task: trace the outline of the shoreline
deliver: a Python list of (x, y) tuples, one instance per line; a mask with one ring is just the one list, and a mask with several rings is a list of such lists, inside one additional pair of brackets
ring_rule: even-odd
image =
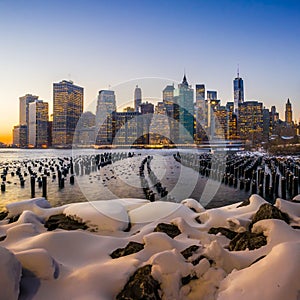
[(253, 299), (257, 292), (266, 300), (280, 300), (284, 297), (296, 300), (299, 290), (300, 263), (298, 259), (300, 252), (300, 202), (300, 195), (292, 201), (277, 199), (274, 207), (258, 195), (252, 195), (247, 201), (212, 209), (205, 209), (196, 200), (186, 199), (180, 203), (156, 201), (152, 202), (141, 199), (122, 199), (68, 204), (60, 207), (52, 207), (43, 197), (9, 204), (7, 208), (8, 214), (0, 223), (0, 289), (5, 299), (66, 299), (140, 299), (145, 296), (154, 299), (181, 299), (185, 300), (218, 299)]

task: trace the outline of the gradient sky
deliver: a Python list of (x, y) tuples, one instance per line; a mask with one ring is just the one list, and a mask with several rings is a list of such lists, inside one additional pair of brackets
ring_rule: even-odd
[[(85, 88), (85, 101), (86, 107), (95, 101), (99, 90), (115, 86), (122, 82), (131, 81), (125, 85), (131, 93), (117, 93), (117, 104), (121, 106), (131, 100), (136, 82), (143, 88), (142, 81), (135, 79), (143, 77), (169, 78), (173, 81), (181, 81), (185, 68), (189, 84), (204, 83), (208, 89), (217, 90), (222, 103), (232, 100), (232, 81), (236, 75), (237, 65), (240, 64), (240, 75), (244, 80), (246, 100), (261, 100), (267, 108), (275, 104), (282, 117), (285, 101), (290, 97), (294, 112), (293, 120), (300, 120), (300, 1), (285, 0), (259, 1), (248, 0), (190, 1), (98, 1), (80, 0), (66, 1), (0, 0), (0, 141), (11, 142), (11, 132), (13, 125), (18, 125), (19, 115), (19, 97), (27, 93), (38, 95), (41, 99), (49, 102), (52, 112), (52, 83), (68, 79)], [(142, 94), (150, 97), (161, 97), (162, 80), (153, 81), (153, 90)]]

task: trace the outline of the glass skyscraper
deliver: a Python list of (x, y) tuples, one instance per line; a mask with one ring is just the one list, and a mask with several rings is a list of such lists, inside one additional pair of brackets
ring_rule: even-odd
[(53, 84), (53, 114), (52, 145), (56, 147), (71, 147), (73, 142), (73, 138), (77, 123), (80, 118), (83, 111), (83, 96), (84, 88), (74, 85), (72, 81), (63, 80), (63, 81)]
[(176, 122), (177, 120), (178, 126), (178, 131), (176, 130), (177, 137), (175, 140), (176, 143), (181, 144), (194, 144), (194, 93), (193, 89), (189, 85), (185, 75), (184, 75), (182, 83), (178, 85), (178, 88), (174, 90), (174, 118)]
[(239, 114), (239, 104), (244, 102), (244, 88), (243, 79), (239, 77), (239, 72), (238, 70), (237, 76), (234, 80), (233, 82), (234, 98), (234, 111), (237, 117)]
[(29, 114), (28, 137), (28, 141), (29, 147), (35, 147), (40, 148), (48, 146), (48, 103), (41, 100), (37, 100), (29, 104)]
[(112, 113), (116, 111), (116, 102), (115, 95), (114, 91), (110, 90), (101, 90), (99, 92), (97, 104), (96, 115), (96, 145), (111, 145), (113, 141), (112, 115)]
[(141, 88), (137, 87), (139, 86), (137, 84), (134, 92), (134, 107), (135, 111), (139, 111), (140, 110), (140, 106), (142, 102), (142, 93)]

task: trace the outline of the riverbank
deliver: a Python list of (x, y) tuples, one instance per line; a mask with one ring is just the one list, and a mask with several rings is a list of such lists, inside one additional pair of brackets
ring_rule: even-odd
[(248, 201), (213, 209), (205, 209), (195, 200), (187, 199), (179, 203), (157, 201), (153, 202), (141, 199), (122, 199), (84, 203), (77, 203), (51, 208), (49, 202), (42, 198), (7, 204), (7, 214), (0, 224), (0, 282), (1, 298), (8, 299), (141, 299), (143, 297), (149, 299), (253, 299), (257, 298), (268, 300), (295, 299), (299, 298), (300, 254), (300, 204), (296, 201), (277, 200), (274, 207), (258, 195), (252, 195)]

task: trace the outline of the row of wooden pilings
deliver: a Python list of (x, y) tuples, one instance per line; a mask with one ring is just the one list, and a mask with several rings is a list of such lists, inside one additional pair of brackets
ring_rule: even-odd
[(2, 170), (1, 177), (2, 180), (1, 185), (1, 191), (3, 194), (6, 190), (6, 183), (12, 183), (6, 180), (8, 176), (14, 177), (19, 175), (20, 185), (23, 189), (25, 186), (25, 177), (30, 176), (30, 189), (32, 198), (36, 197), (36, 183), (42, 190), (42, 196), (46, 198), (48, 189), (47, 178), (52, 176), (52, 181), (57, 181), (58, 189), (63, 189), (68, 176), (70, 185), (74, 185), (75, 181), (75, 176), (81, 176), (88, 175), (112, 163), (125, 158), (134, 156), (134, 153), (128, 152), (118, 152), (114, 153), (106, 153), (94, 155), (86, 155), (73, 158), (68, 157), (52, 159), (42, 159), (20, 162), (18, 166), (15, 163), (11, 165), (7, 164)]
[(226, 185), (243, 190), (252, 194), (258, 194), (273, 203), (278, 196), (284, 199), (290, 199), (299, 194), (299, 181), (300, 167), (299, 162), (292, 159), (286, 159), (279, 157), (265, 157), (258, 155), (239, 155), (235, 154), (225, 155), (212, 154), (208, 153), (203, 154), (179, 153), (174, 154), (174, 158), (184, 166), (192, 168), (201, 175), (221, 182)]

